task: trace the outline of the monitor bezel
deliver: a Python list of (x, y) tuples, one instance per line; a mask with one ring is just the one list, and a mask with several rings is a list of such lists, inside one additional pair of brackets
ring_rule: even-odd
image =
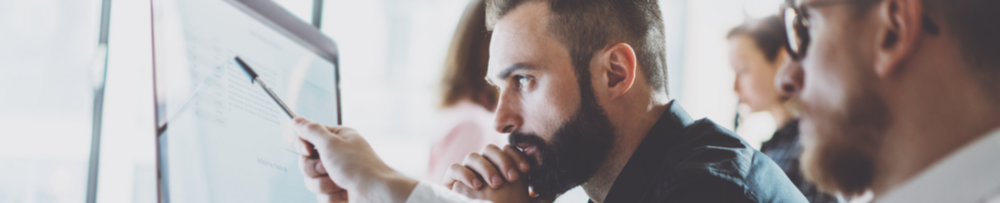
[[(236, 8), (286, 37), (295, 41), (334, 65), (334, 86), (336, 97), (337, 125), (342, 124), (342, 118), (340, 84), (340, 69), (338, 49), (336, 43), (315, 27), (299, 19), (279, 5), (270, 0), (223, 0)], [(168, 122), (166, 115), (166, 105), (160, 103), (166, 101), (165, 95), (158, 91), (158, 78), (162, 76), (157, 73), (156, 32), (159, 28), (157, 22), (161, 21), (162, 14), (157, 16), (157, 12), (162, 12), (161, 3), (173, 0), (151, 0), (153, 65), (153, 81), (155, 125), (157, 189), (157, 203), (169, 203), (169, 189), (167, 163), (168, 146), (166, 144)]]

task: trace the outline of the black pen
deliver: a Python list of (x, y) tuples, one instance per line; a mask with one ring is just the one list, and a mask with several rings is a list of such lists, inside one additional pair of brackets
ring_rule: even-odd
[[(243, 60), (237, 56), (235, 60), (240, 67), (248, 74), (251, 79), (251, 82), (257, 84), (265, 90), (268, 94), (284, 111), (290, 118), (294, 119), (296, 116), (277, 96), (264, 82), (259, 79), (259, 75), (247, 64)], [(309, 154), (305, 155), (312, 159), (318, 159), (319, 155), (314, 146), (310, 143), (306, 143)]]
[(259, 79), (259, 75), (248, 65), (238, 56), (234, 59), (240, 67), (250, 76), (251, 82), (259, 85), (263, 90), (267, 92), (270, 97), (279, 105), (290, 118), (294, 119), (296, 116), (277, 96), (264, 82)]

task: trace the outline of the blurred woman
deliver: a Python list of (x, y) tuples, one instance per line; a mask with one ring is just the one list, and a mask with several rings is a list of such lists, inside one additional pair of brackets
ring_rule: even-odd
[(787, 43), (786, 35), (782, 19), (777, 16), (771, 16), (766, 18), (749, 22), (734, 28), (729, 32), (728, 36), (730, 51), (730, 60), (736, 73), (735, 90), (739, 96), (740, 102), (747, 105), (753, 112), (768, 111), (773, 117), (778, 128), (770, 140), (763, 143), (760, 150), (773, 159), (784, 171), (792, 181), (812, 203), (841, 202), (836, 197), (819, 192), (816, 187), (805, 180), (799, 167), (799, 158), (802, 151), (802, 146), (799, 142), (798, 122), (794, 114), (788, 106), (789, 99), (788, 95), (781, 95), (775, 87), (775, 76), (780, 67), (791, 58), (784, 50)]
[(446, 59), (444, 76), (442, 82), (443, 92), (442, 105), (445, 115), (449, 120), (444, 121), (449, 130), (445, 135), (437, 139), (432, 146), (426, 179), (434, 181), (441, 181), (446, 171), (452, 164), (461, 163), (469, 153), (478, 152), (488, 144), (502, 146), (507, 143), (505, 137), (493, 128), (494, 116), (492, 112), (498, 103), (498, 90), (485, 81), (489, 51), (490, 34), (486, 31), (485, 20), (485, 4), (483, 0), (473, 0), (463, 14), (452, 40)]

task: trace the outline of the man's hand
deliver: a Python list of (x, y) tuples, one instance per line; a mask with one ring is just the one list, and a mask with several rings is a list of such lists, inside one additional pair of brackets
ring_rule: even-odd
[(528, 186), (525, 179), (519, 179), (519, 180), (507, 183), (498, 188), (483, 188), (477, 190), (469, 187), (464, 184), (456, 184), (452, 187), (452, 191), (456, 192), (470, 198), (488, 200), (495, 203), (535, 203), (554, 202), (555, 196), (542, 198), (538, 197), (531, 197), (528, 191)]
[(317, 195), (318, 202), (324, 202), (335, 203), (348, 202), (348, 192), (344, 189), (334, 183), (330, 178), (319, 158), (310, 158), (309, 155), (316, 152), (311, 152), (313, 147), (307, 142), (300, 139), (299, 145), (298, 149), (299, 153), (303, 155), (300, 159), (299, 165), (303, 172), (306, 186), (309, 190)]
[[(355, 130), (344, 127), (339, 127), (324, 126), (300, 117), (295, 119), (298, 134), (303, 141), (297, 149), (306, 152), (300, 162), (303, 172), (307, 177), (306, 184), (318, 197), (321, 202), (343, 202), (349, 197), (356, 200), (361, 199), (372, 202), (405, 202), (416, 185), (417, 181), (406, 177), (387, 166), (375, 153), (369, 144)], [(312, 145), (319, 155), (319, 160), (310, 159)]]
[(486, 147), (481, 153), (472, 153), (468, 155), (462, 164), (453, 164), (446, 173), (443, 183), (447, 188), (454, 190), (453, 185), (460, 182), (473, 189), (480, 189), (483, 185), (484, 180), (490, 187), (495, 189), (500, 187), (504, 184), (504, 180), (511, 182), (519, 180), (522, 173), (528, 172), (531, 166), (525, 154), (508, 145), (501, 148), (491, 144)]
[[(454, 191), (474, 199), (486, 199), (497, 203), (512, 202), (553, 202), (556, 196), (546, 197), (533, 197), (529, 192), (526, 179), (520, 177), (531, 168), (526, 155), (510, 146), (504, 146), (503, 149), (494, 145), (489, 145), (480, 153), (472, 153), (468, 155), (462, 164), (453, 164), (449, 169), (443, 184)], [(491, 186), (483, 189), (483, 182)]]

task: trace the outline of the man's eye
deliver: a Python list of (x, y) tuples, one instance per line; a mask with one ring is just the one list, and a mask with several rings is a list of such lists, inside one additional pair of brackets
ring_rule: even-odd
[(531, 82), (529, 77), (522, 75), (516, 75), (512, 77), (516, 82), (515, 84), (517, 89), (522, 89), (527, 87), (530, 86), (530, 82)]

